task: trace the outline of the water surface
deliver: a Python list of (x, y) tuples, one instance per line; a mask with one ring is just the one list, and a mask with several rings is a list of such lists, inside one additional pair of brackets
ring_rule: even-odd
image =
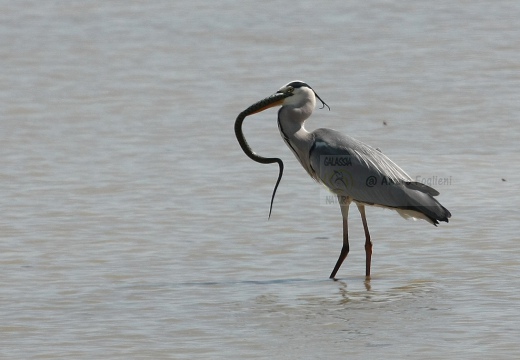
[[(451, 2), (335, 1), (322, 5), (307, 0), (282, 6), (276, 2), (200, 2), (57, 2), (24, 1), (0, 3), (0, 272), (0, 357), (8, 359), (120, 359), (338, 358), (518, 359), (520, 264), (518, 253), (519, 162), (518, 153), (520, 4), (513, 1), (455, 3)], [(338, 274), (340, 281), (327, 280), (341, 248), (341, 216), (336, 205), (323, 205), (324, 191), (306, 175), (278, 134), (275, 109), (246, 119), (245, 133), (256, 153), (284, 158), (286, 169), (269, 222), (269, 199), (278, 168), (252, 162), (241, 152), (232, 130), (237, 113), (295, 78), (308, 82), (331, 107), (331, 111), (317, 110), (306, 126), (334, 128), (380, 148), (412, 176), (431, 183), (441, 194), (438, 199), (453, 213), (451, 221), (436, 228), (424, 222), (405, 221), (389, 210), (366, 209), (374, 245), (371, 281), (364, 280), (363, 230), (357, 210), (351, 208), (351, 253)]]

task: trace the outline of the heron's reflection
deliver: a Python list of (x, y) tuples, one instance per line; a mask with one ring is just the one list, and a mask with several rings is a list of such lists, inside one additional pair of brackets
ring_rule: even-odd
[(359, 300), (360, 298), (365, 299), (372, 299), (372, 288), (370, 280), (370, 277), (366, 277), (363, 282), (365, 290), (353, 290), (349, 291), (347, 281), (339, 279), (335, 279), (335, 282), (339, 285), (338, 289), (341, 296), (340, 303), (344, 304), (355, 300)]

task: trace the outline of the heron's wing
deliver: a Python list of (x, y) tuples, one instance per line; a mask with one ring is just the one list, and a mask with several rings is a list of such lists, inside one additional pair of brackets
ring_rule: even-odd
[(333, 192), (341, 196), (346, 196), (355, 201), (372, 205), (377, 205), (395, 209), (403, 216), (421, 217), (436, 225), (440, 221), (447, 221), (452, 214), (432, 197), (439, 194), (436, 190), (421, 183), (412, 181), (411, 177), (380, 151), (351, 137), (342, 134), (336, 131), (327, 129), (318, 129), (313, 132), (314, 141), (309, 153), (311, 169), (311, 175), (318, 181), (322, 183)]
[(314, 137), (314, 144), (310, 151), (310, 160), (315, 179), (322, 183), (336, 194), (350, 197), (354, 200), (364, 203), (392, 207), (409, 206), (409, 197), (412, 191), (430, 196), (439, 194), (435, 190), (423, 184), (414, 182), (410, 176), (380, 151), (362, 142), (333, 130), (327, 129), (317, 129), (312, 133)]

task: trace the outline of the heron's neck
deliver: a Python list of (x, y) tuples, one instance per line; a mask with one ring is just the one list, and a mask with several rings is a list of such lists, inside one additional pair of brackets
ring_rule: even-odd
[(309, 132), (305, 129), (304, 124), (305, 120), (309, 117), (312, 111), (306, 107), (301, 107), (295, 108), (288, 106), (284, 106), (279, 110), (278, 117), (278, 122), (281, 134), (288, 139), (299, 148), (305, 146), (308, 141)]
[(310, 114), (302, 113), (301, 108), (293, 109), (282, 107), (278, 114), (278, 124), (281, 135), (288, 146), (293, 152), (304, 168), (310, 173), (311, 169), (308, 156), (312, 143), (312, 135), (304, 128), (304, 121), (308, 118)]

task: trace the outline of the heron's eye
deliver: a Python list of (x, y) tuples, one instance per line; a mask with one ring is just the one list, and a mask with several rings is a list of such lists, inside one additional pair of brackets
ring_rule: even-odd
[(292, 93), (294, 90), (295, 89), (291, 86), (288, 86), (286, 90), (287, 93)]

